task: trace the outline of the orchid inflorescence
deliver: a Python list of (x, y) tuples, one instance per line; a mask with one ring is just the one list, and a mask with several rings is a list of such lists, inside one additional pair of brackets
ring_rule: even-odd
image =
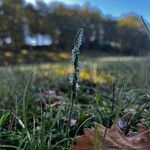
[(82, 44), (83, 34), (83, 28), (80, 28), (82, 29), (78, 29), (80, 30), (78, 31), (74, 41), (74, 48), (72, 50), (71, 56), (71, 60), (74, 66), (74, 72), (70, 75), (69, 79), (71, 84), (72, 84), (72, 90), (75, 91), (79, 88), (78, 79), (79, 74), (80, 70), (80, 65), (81, 67), (79, 59), (80, 48)]

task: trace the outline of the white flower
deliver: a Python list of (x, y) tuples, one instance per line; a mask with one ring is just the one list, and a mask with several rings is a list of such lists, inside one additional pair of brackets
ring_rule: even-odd
[(75, 38), (74, 44), (74, 48), (72, 50), (72, 55), (71, 59), (72, 58), (71, 60), (74, 65), (74, 72), (69, 76), (69, 80), (73, 87), (74, 84), (75, 85), (74, 89), (79, 89), (78, 80), (79, 73), (80, 71), (81, 63), (79, 61), (79, 49), (82, 43), (83, 33), (83, 29), (81, 28), (78, 32)]

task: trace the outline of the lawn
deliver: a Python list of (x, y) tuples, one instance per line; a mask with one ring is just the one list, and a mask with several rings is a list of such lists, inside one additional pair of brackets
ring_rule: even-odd
[[(48, 149), (53, 150), (69, 149), (70, 143), (74, 143), (74, 137), (83, 134), (83, 129), (93, 127), (93, 123), (96, 122), (110, 128), (114, 124), (118, 125), (123, 132), (127, 135), (131, 131), (137, 131), (138, 125), (143, 124), (148, 127), (150, 126), (150, 57), (104, 57), (100, 58), (82, 59), (79, 80), (79, 85), (80, 85), (72, 112), (72, 116), (69, 128), (69, 134), (67, 130), (69, 109), (71, 104), (71, 85), (69, 82), (69, 74), (71, 74), (73, 70), (72, 64), (68, 61), (56, 63), (43, 63), (23, 65), (8, 66), (7, 68), (1, 67), (0, 70), (0, 149), (7, 149), (44, 150)], [(120, 125), (120, 120), (123, 120)]]

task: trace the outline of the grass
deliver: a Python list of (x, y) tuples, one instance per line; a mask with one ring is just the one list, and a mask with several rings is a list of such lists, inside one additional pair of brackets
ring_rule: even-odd
[[(50, 63), (26, 65), (18, 65), (6, 68), (0, 68), (0, 149), (37, 150), (35, 149), (44, 150), (48, 149), (51, 150), (65, 150), (69, 149), (69, 146), (74, 140), (75, 135), (79, 135), (83, 133), (83, 129), (87, 127), (92, 127), (94, 122), (100, 123), (109, 128), (113, 123), (117, 124), (122, 119), (124, 122), (122, 130), (127, 134), (130, 130), (137, 131), (137, 126), (142, 123), (149, 127), (150, 125), (150, 77), (150, 57), (136, 58), (111, 58), (106, 58), (102, 58), (92, 59), (82, 62), (82, 69), (80, 75), (79, 83), (81, 87), (78, 92), (77, 99), (72, 114), (69, 137), (66, 137), (66, 128), (68, 121), (68, 114), (71, 103), (70, 99), (71, 95), (70, 89), (72, 87), (69, 83), (68, 76), (72, 71), (72, 66), (68, 63)], [(50, 90), (56, 91), (57, 98), (61, 98), (61, 102), (59, 105), (55, 105), (56, 99), (54, 100), (49, 93), (53, 91)]]

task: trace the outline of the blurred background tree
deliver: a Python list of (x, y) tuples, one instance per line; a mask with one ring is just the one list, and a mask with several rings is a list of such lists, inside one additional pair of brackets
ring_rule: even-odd
[[(1, 22), (0, 27), (0, 48), (4, 49), (8, 48), (12, 50), (16, 50), (20, 51), (24, 46), (29, 47), (27, 46), (33, 47), (38, 45), (34, 45), (27, 43), (25, 39), (29, 36), (34, 37), (35, 41), (37, 35), (45, 36), (46, 35), (51, 38), (51, 44), (48, 44), (49, 50), (71, 50), (73, 41), (76, 31), (81, 27), (83, 27), (85, 32), (84, 43), (84, 51), (89, 51), (93, 50), (98, 51), (104, 51), (107, 53), (115, 53), (129, 55), (137, 55), (141, 53), (147, 54), (150, 47), (149, 40), (147, 35), (141, 22), (137, 16), (132, 14), (126, 16), (119, 19), (103, 16), (99, 9), (92, 8), (89, 4), (85, 4), (83, 7), (75, 6), (68, 6), (62, 3), (56, 2), (48, 4), (41, 0), (37, 0), (35, 5), (25, 3), (25, 1), (21, 0), (0, 0), (0, 18)], [(42, 43), (40, 46), (42, 47)]]
[(17, 49), (21, 47), (24, 43), (23, 25), (23, 1), (21, 0), (12, 0), (14, 1), (6, 0), (2, 0), (1, 3), (1, 13), (0, 18), (1, 22), (0, 27), (0, 35), (1, 41), (3, 48), (4, 48), (9, 45), (13, 49)]

